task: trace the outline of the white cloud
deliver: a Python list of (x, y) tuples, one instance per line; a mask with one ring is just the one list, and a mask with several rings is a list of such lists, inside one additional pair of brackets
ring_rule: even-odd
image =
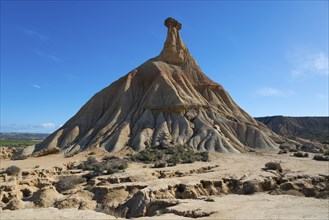
[(35, 84), (31, 86), (35, 87), (34, 88), (40, 89), (41, 87), (39, 85)]
[(57, 57), (56, 56), (44, 53), (38, 50), (33, 50), (33, 52), (34, 52), (41, 57), (46, 58), (46, 59), (58, 62), (62, 61)]
[(36, 31), (29, 29), (24, 29), (24, 31), (23, 29), (24, 33), (34, 38), (41, 39), (39, 40), (46, 42), (51, 40), (46, 36)]
[(5, 124), (7, 125), (1, 124), (0, 127), (0, 131), (3, 132), (26, 132), (45, 133), (50, 133), (54, 131), (60, 127), (60, 126), (53, 123), (47, 122), (48, 123), (32, 124)]
[(313, 76), (329, 76), (329, 62), (328, 55), (322, 52), (317, 52), (319, 53), (307, 54), (298, 54), (296, 53), (291, 56), (289, 56), (289, 60), (293, 63), (293, 67), (291, 71), (291, 75), (294, 79)]
[(292, 91), (285, 91), (270, 87), (264, 87), (259, 89), (256, 91), (256, 95), (257, 94), (261, 96), (272, 97), (285, 97), (293, 95), (295, 93)]
[(272, 88), (268, 87), (266, 88), (262, 88), (257, 91), (258, 94), (264, 96), (278, 96), (281, 92), (279, 90)]
[(43, 123), (42, 122), (41, 127), (47, 129), (52, 129), (56, 127), (55, 124), (51, 123)]

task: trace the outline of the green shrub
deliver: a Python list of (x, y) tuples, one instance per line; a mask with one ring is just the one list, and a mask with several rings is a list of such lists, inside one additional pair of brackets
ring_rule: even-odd
[(282, 168), (280, 163), (276, 162), (269, 162), (265, 164), (265, 170), (276, 170), (280, 172), (282, 172)]
[(88, 184), (88, 186), (87, 184), (84, 188), (84, 190), (91, 191), (93, 187), (92, 186)]
[(200, 159), (201, 161), (205, 162), (209, 161), (209, 152), (207, 151), (203, 151), (205, 152), (201, 152), (199, 153)]
[(163, 151), (162, 150), (158, 150), (148, 149), (146, 150), (144, 150), (132, 156), (131, 158), (133, 161), (137, 161), (145, 163), (151, 163), (162, 160), (164, 155)]
[(203, 162), (209, 161), (209, 156), (208, 152), (195, 152), (194, 148), (191, 147), (187, 145), (178, 145), (174, 147), (152, 147), (144, 150), (134, 155), (131, 159), (134, 161), (146, 163), (153, 163), (157, 162), (157, 163), (161, 162), (170, 164), (187, 163), (192, 163), (196, 161), (205, 161)]
[(22, 170), (18, 167), (13, 165), (14, 166), (10, 166), (6, 169), (6, 173), (10, 176), (18, 175), (21, 171)]
[(153, 167), (154, 168), (163, 168), (167, 166), (167, 163), (166, 163), (162, 161), (158, 161), (160, 162), (156, 162)]
[(304, 153), (299, 151), (300, 152), (295, 152), (293, 155), (293, 156), (298, 157), (308, 157), (309, 156), (308, 153)]
[(104, 174), (112, 174), (117, 172), (121, 170), (125, 170), (128, 166), (128, 162), (126, 159), (122, 159), (115, 157), (104, 157), (102, 161), (98, 162), (94, 157), (91, 156), (87, 158), (87, 161), (85, 161), (78, 166), (79, 169), (94, 171), (93, 176), (96, 176)]
[(87, 163), (92, 164), (97, 162), (96, 158), (92, 156), (89, 156), (87, 159)]
[(74, 176), (61, 176), (59, 179), (59, 180), (55, 185), (57, 191), (60, 192), (60, 193), (73, 188), (78, 184), (85, 182), (86, 180), (85, 178)]
[(312, 159), (319, 161), (329, 161), (329, 156), (319, 155), (314, 155), (314, 158)]
[(325, 156), (329, 156), (329, 150), (325, 150), (327, 151), (323, 151), (325, 152), (323, 153)]
[(287, 154), (287, 150), (281, 150), (277, 153), (280, 154)]

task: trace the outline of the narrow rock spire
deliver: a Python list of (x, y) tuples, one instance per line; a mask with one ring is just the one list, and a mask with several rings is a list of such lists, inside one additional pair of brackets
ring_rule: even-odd
[(170, 17), (166, 19), (164, 23), (164, 24), (168, 29), (172, 28), (176, 28), (176, 30), (180, 30), (182, 26), (183, 25), (176, 20)]
[(182, 25), (178, 21), (170, 17), (165, 20), (164, 25), (168, 28), (167, 37), (163, 49), (158, 57), (158, 59), (163, 61), (169, 64), (180, 65), (184, 63), (186, 59), (187, 54), (187, 50), (186, 47), (181, 39), (178, 31), (181, 29)]

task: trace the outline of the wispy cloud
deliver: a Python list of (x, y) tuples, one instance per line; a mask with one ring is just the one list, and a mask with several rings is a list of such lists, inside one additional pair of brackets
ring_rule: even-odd
[(40, 124), (41, 127), (47, 129), (52, 129), (56, 127), (56, 125), (52, 123), (51, 123), (47, 122), (49, 123), (44, 123)]
[(36, 84), (35, 84), (31, 86), (35, 87), (33, 88), (39, 89), (42, 87)]
[(43, 34), (41, 34), (41, 33), (34, 30), (28, 29), (23, 29), (24, 33), (30, 36), (31, 37), (38, 39), (44, 42), (49, 42), (50, 40), (50, 38), (49, 38)]
[(43, 57), (43, 58), (57, 62), (58, 62), (62, 61), (57, 57), (56, 56), (45, 53), (38, 50), (34, 50), (32, 51), (41, 57)]
[(313, 76), (329, 76), (329, 66), (328, 68), (329, 62), (328, 55), (322, 52), (317, 52), (319, 53), (306, 54), (296, 53), (288, 57), (290, 61), (293, 65), (291, 72), (291, 76), (295, 79)]
[(47, 123), (33, 124), (13, 124), (1, 125), (0, 127), (0, 131), (3, 132), (32, 132), (49, 133), (54, 131), (60, 127), (61, 127), (61, 125), (57, 125), (53, 123), (49, 122), (45, 122)]
[(265, 87), (258, 89), (256, 92), (256, 94), (261, 96), (268, 97), (285, 97), (293, 95), (295, 93), (292, 91), (288, 91), (280, 90), (275, 88), (269, 87)]

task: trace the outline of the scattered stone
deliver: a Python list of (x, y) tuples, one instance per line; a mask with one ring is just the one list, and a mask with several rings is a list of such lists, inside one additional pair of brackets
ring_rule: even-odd
[(280, 184), (280, 189), (284, 190), (285, 191), (291, 190), (295, 190), (296, 188), (291, 182), (288, 182)]
[(243, 187), (241, 191), (242, 194), (253, 194), (260, 191), (259, 184), (260, 183), (256, 180), (249, 180), (244, 182), (243, 181), (242, 187)]
[(20, 199), (14, 198), (12, 199), (8, 202), (8, 204), (2, 209), (5, 210), (17, 210), (22, 208), (23, 207), (23, 203)]
[(32, 154), (35, 149), (35, 145), (31, 145), (31, 146), (24, 147), (24, 148), (12, 155), (11, 159), (14, 160), (22, 160), (26, 159)]
[(31, 199), (34, 203), (36, 206), (45, 208), (46, 207), (51, 207), (54, 203), (64, 197), (62, 195), (56, 191), (56, 190), (53, 186), (49, 186), (41, 189), (34, 193)]

